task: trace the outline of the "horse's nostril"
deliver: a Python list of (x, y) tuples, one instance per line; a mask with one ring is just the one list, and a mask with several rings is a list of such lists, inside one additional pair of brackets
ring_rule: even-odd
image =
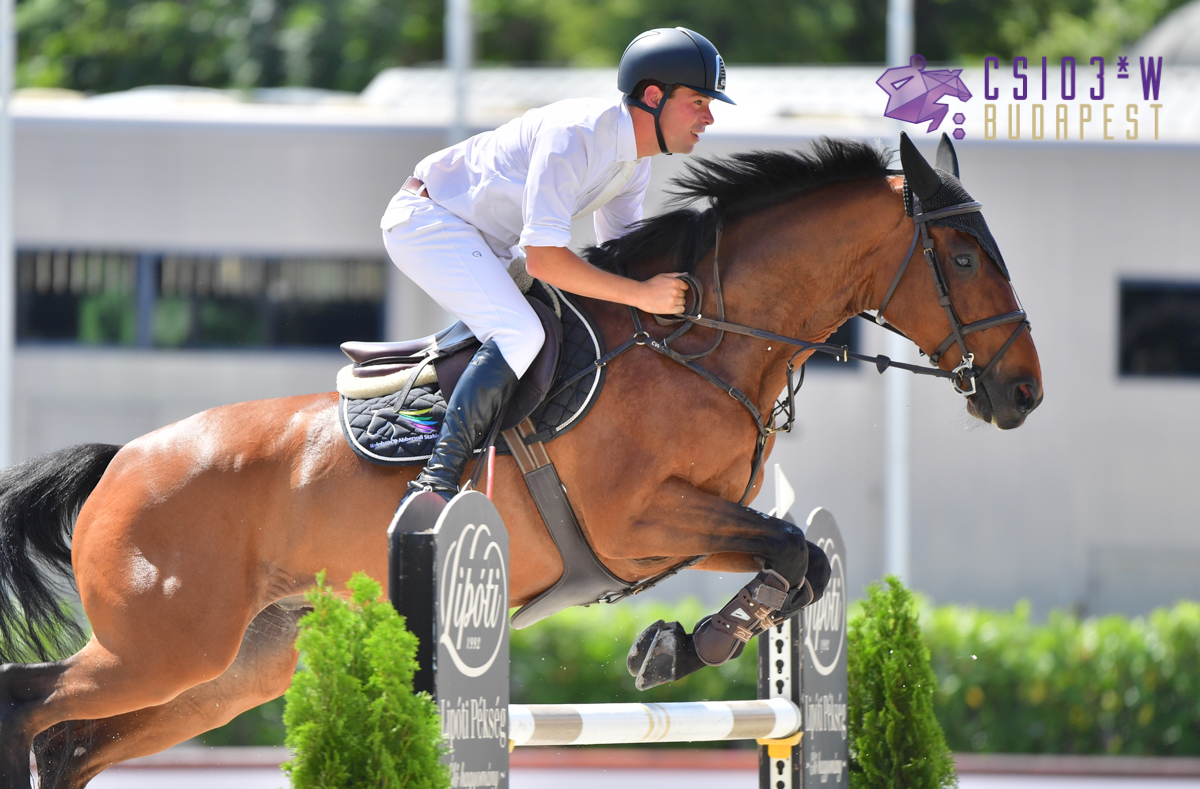
[(1036, 398), (1036, 391), (1035, 387), (1029, 384), (1019, 384), (1014, 389), (1014, 402), (1018, 410), (1022, 413), (1027, 413), (1033, 409)]

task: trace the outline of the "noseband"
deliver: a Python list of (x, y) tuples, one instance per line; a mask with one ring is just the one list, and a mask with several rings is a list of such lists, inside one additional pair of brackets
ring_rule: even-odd
[[(858, 317), (874, 320), (878, 325), (912, 340), (885, 320), (884, 313), (912, 258), (918, 239), (922, 242), (923, 254), (932, 275), (939, 304), (943, 307), (952, 331), (929, 357), (931, 364), (936, 366), (946, 351), (955, 344), (960, 348), (961, 362), (950, 373), (955, 391), (967, 398), (977, 393), (976, 383), (987, 376), (1020, 335), (1030, 327), (1025, 311), (1020, 309), (967, 324), (963, 324), (952, 304), (933, 240), (928, 231), (928, 222), (951, 216), (981, 212), (982, 204), (976, 201), (957, 204), (923, 213), (915, 193), (912, 197), (914, 229), (912, 241), (903, 261), (874, 316), (861, 312)], [(986, 366), (980, 370), (974, 364), (974, 354), (968, 350), (965, 338), (968, 334), (1016, 322), (1020, 324)]]

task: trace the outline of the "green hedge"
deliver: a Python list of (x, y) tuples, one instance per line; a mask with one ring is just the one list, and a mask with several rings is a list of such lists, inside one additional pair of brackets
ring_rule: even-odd
[[(1200, 755), (1200, 604), (1185, 602), (1142, 618), (1107, 617), (1083, 619), (1053, 612), (1044, 623), (1032, 622), (1025, 603), (1007, 613), (955, 606), (923, 607), (921, 625), (939, 683), (934, 708), (953, 751)], [(639, 631), (658, 618), (677, 619), (689, 627), (705, 612), (696, 602), (667, 606), (628, 602), (618, 605), (569, 610), (524, 631), (513, 632), (512, 700), (519, 703), (648, 701), (752, 698), (755, 694), (756, 663), (753, 651), (719, 669), (698, 672), (684, 681), (639, 694), (624, 667), (625, 654)], [(281, 703), (250, 712), (202, 739), (212, 744), (281, 744), (283, 730), (277, 723)]]
[(1027, 603), (1008, 613), (948, 606), (927, 610), (922, 622), (939, 682), (937, 710), (951, 748), (957, 751), (1040, 753), (1097, 753), (1153, 755), (1199, 755), (1200, 746), (1200, 604), (1185, 602), (1133, 619), (1115, 616), (1082, 619), (1056, 611), (1042, 625), (1031, 622)]

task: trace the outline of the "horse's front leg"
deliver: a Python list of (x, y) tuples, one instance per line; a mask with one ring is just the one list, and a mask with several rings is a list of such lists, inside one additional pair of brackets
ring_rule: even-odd
[(820, 598), (830, 576), (829, 564), (822, 550), (805, 539), (803, 531), (795, 525), (696, 489), (682, 480), (671, 480), (661, 487), (651, 504), (636, 518), (626, 534), (609, 535), (597, 548), (607, 557), (647, 560), (667, 556), (706, 556), (700, 566), (709, 569), (760, 571), (720, 611), (701, 620), (689, 635), (679, 623), (656, 622), (644, 631), (630, 651), (627, 664), (641, 690), (685, 676), (706, 665), (719, 665), (739, 655), (745, 644), (775, 621), (780, 621)]

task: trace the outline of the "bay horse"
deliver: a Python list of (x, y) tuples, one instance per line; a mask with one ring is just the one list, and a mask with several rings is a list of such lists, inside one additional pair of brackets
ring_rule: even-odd
[[(383, 580), (387, 566), (386, 528), (415, 469), (369, 465), (351, 452), (338, 426), (336, 393), (232, 404), (206, 411), (120, 446), (87, 445), (61, 450), (6, 469), (0, 478), (0, 659), (42, 661), (0, 665), (0, 789), (29, 789), (31, 748), (44, 786), (82, 787), (109, 765), (166, 748), (218, 726), (287, 690), (298, 658), (293, 646), (300, 599), (323, 568), (337, 589), (357, 570)], [(846, 319), (887, 302), (886, 321), (931, 355), (951, 329), (950, 312), (974, 322), (1020, 309), (1002, 263), (987, 254), (977, 235), (950, 226), (929, 227), (932, 267), (913, 265), (897, 277), (915, 247), (914, 223), (906, 213), (905, 177), (888, 169), (892, 152), (858, 141), (821, 140), (805, 152), (756, 152), (694, 164), (678, 183), (684, 198), (711, 200), (709, 209), (677, 208), (590, 253), (593, 261), (641, 280), (694, 262), (705, 295), (701, 313), (714, 314), (712, 212), (723, 217), (719, 251), (725, 318), (798, 339), (823, 342)], [(548, 446), (592, 549), (613, 573), (633, 582), (690, 559), (704, 556), (697, 569), (746, 573), (806, 543), (799, 527), (740, 505), (759, 433), (730, 395), (663, 355), (639, 347), (611, 361), (603, 394), (585, 420)], [(965, 403), (971, 415), (1005, 429), (1019, 426), (1042, 398), (1040, 365), (1030, 333), (995, 325), (970, 333), (970, 353), (990, 368)], [(495, 502), (511, 533), (511, 603), (519, 606), (550, 586), (562, 574), (561, 560), (511, 457), (496, 461)], [(796, 349), (781, 343), (731, 332), (702, 363), (768, 414), (786, 383), (785, 365)], [(52, 570), (73, 578), (93, 634), (74, 655), (54, 660), (70, 618), (61, 606)], [(612, 349), (631, 336), (630, 313), (620, 305), (583, 300)], [(913, 147), (902, 159), (911, 190), (924, 202), (953, 175), (930, 167)], [(717, 332), (699, 327), (674, 342), (679, 353), (702, 353)], [(939, 369), (961, 368), (958, 350), (940, 354)], [(937, 279), (947, 287), (953, 311), (938, 302)], [(661, 339), (673, 330), (647, 322), (648, 336)]]

